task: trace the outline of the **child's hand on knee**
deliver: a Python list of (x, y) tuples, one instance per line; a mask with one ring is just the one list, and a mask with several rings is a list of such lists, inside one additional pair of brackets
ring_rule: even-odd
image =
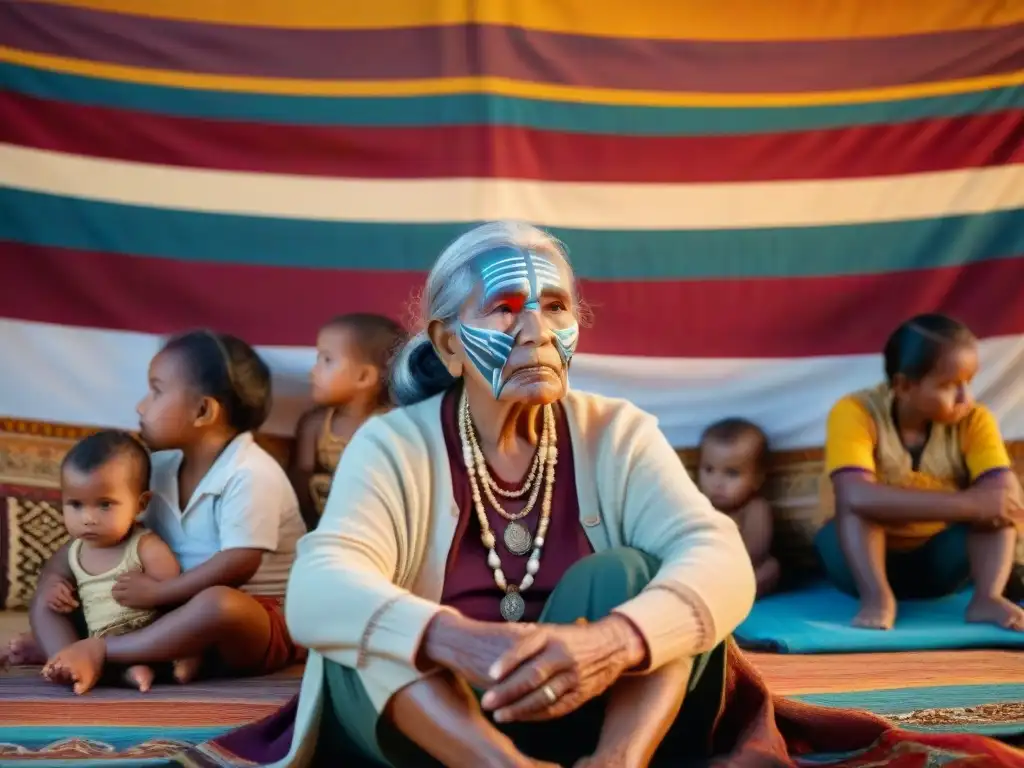
[(994, 484), (979, 484), (963, 492), (971, 497), (972, 505), (975, 515), (971, 522), (986, 527), (996, 528), (1019, 524), (1024, 518), (1024, 510), (1019, 499), (1006, 486)]
[(53, 575), (45, 578), (40, 584), (38, 588), (41, 592), (42, 599), (49, 608), (55, 612), (65, 614), (70, 613), (78, 608), (79, 604), (74, 586), (62, 576)]

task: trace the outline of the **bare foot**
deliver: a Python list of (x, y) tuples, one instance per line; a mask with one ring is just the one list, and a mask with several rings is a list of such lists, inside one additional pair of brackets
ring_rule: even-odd
[(72, 683), (75, 694), (81, 695), (86, 693), (96, 685), (103, 671), (106, 649), (103, 639), (94, 637), (78, 641), (59, 652), (48, 661), (43, 671), (43, 676), (54, 682)]
[(883, 630), (889, 630), (894, 626), (897, 610), (897, 604), (894, 596), (890, 594), (877, 598), (861, 598), (859, 611), (851, 622), (854, 627)]
[(132, 687), (136, 688), (141, 692), (146, 692), (150, 690), (155, 678), (155, 673), (151, 666), (144, 665), (133, 665), (126, 670), (124, 677), (126, 682)]
[(1004, 628), (1016, 631), (1024, 631), (1024, 609), (1018, 606), (1001, 596), (993, 597), (981, 597), (974, 595), (966, 610), (966, 621), (974, 623), (991, 623)]
[(199, 674), (202, 662), (202, 657), (197, 656), (173, 661), (173, 675), (176, 681), (181, 684), (187, 684), (196, 678)]
[(34, 637), (30, 631), (12, 637), (7, 644), (6, 648), (0, 649), (0, 669), (6, 668), (10, 666), (35, 665), (41, 665), (46, 662), (46, 658), (36, 643)]

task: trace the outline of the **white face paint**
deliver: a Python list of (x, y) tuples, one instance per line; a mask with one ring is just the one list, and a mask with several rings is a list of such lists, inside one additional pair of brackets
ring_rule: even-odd
[[(539, 310), (544, 289), (556, 289), (561, 292), (570, 292), (557, 265), (544, 255), (532, 250), (503, 247), (481, 255), (477, 267), (483, 287), (482, 300), (485, 305), (501, 297), (517, 315), (526, 310)], [(515, 336), (495, 329), (481, 328), (459, 323), (459, 334), (470, 360), (491, 384), (493, 395), (498, 398), (505, 384), (503, 372), (515, 343)], [(552, 330), (555, 337), (555, 345), (566, 368), (575, 351), (578, 341), (578, 324), (574, 322), (570, 327)]]

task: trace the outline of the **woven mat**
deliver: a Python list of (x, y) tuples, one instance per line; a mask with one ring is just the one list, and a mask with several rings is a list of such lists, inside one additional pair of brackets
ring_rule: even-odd
[(301, 672), (300, 666), (269, 677), (232, 680), (201, 681), (184, 686), (173, 684), (158, 685), (144, 695), (128, 689), (101, 687), (80, 698), (65, 688), (42, 681), (38, 668), (21, 667), (0, 674), (0, 766), (23, 761), (82, 761), (97, 766), (96, 760), (132, 761), (162, 758), (179, 752), (185, 747), (214, 738), (227, 731), (271, 714), (298, 692)]

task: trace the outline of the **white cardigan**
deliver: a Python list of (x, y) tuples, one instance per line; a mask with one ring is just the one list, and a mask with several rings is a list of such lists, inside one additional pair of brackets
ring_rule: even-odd
[[(342, 456), (319, 527), (300, 541), (287, 592), (286, 611), (288, 627), (295, 641), (311, 650), (304, 677), (291, 752), (279, 765), (307, 765), (315, 747), (322, 697), (324, 658), (357, 670), (372, 702), (380, 712), (394, 693), (423, 676), (414, 663), (425, 628), (439, 610), (447, 559), (459, 518), (440, 415), (441, 396), (372, 418), (358, 431)], [(694, 656), (719, 644), (744, 619), (753, 604), (755, 589), (753, 569), (736, 526), (698, 491), (675, 452), (658, 428), (656, 419), (626, 401), (571, 391), (563, 401), (570, 431), (581, 520), (592, 547), (597, 552), (620, 546), (634, 547), (661, 560), (661, 568), (642, 594), (615, 609), (632, 620), (644, 637), (650, 652), (650, 671), (674, 659)]]

